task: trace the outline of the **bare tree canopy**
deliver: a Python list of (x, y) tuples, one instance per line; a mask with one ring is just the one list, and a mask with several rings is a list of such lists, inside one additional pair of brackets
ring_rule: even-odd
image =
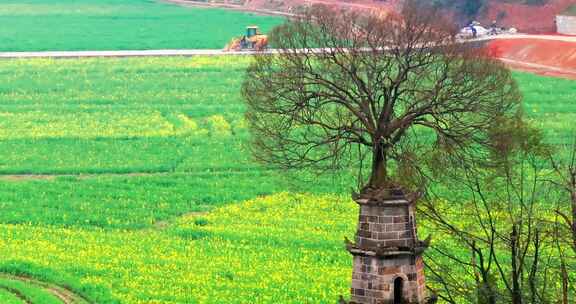
[(490, 145), (489, 129), (499, 121), (516, 117), (521, 99), (517, 86), (508, 70), (500, 63), (484, 55), (481, 49), (459, 43), (455, 37), (456, 31), (440, 13), (431, 8), (419, 6), (415, 1), (408, 1), (400, 15), (377, 12), (370, 14), (348, 11), (338, 11), (322, 6), (314, 6), (303, 16), (294, 18), (274, 30), (270, 36), (271, 44), (279, 50), (277, 54), (258, 54), (251, 65), (243, 87), (243, 95), (247, 102), (247, 117), (253, 136), (254, 155), (266, 163), (288, 168), (313, 167), (323, 169), (362, 164), (365, 158), (372, 165), (366, 189), (377, 189), (399, 180), (400, 171), (407, 176), (420, 176), (436, 165), (455, 159), (461, 164), (482, 155), (482, 149)]

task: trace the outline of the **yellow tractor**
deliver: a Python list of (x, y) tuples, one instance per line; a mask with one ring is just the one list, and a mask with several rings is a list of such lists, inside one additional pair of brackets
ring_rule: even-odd
[(262, 50), (267, 48), (268, 44), (268, 39), (267, 35), (261, 34), (257, 26), (248, 26), (246, 29), (246, 34), (241, 37), (237, 37), (232, 40), (225, 48), (226, 51), (235, 51), (258, 50)]

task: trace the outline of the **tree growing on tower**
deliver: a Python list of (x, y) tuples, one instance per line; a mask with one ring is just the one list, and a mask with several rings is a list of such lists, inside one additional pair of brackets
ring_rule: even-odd
[(421, 255), (427, 244), (417, 238), (414, 204), (433, 176), (444, 173), (452, 166), (468, 166), (485, 158), (487, 149), (494, 144), (488, 134), (495, 121), (522, 119), (519, 109), (521, 97), (509, 71), (500, 63), (486, 56), (479, 48), (459, 43), (455, 38), (456, 30), (438, 11), (414, 1), (407, 1), (400, 14), (377, 12), (367, 14), (354, 11), (339, 11), (323, 6), (314, 6), (305, 14), (291, 19), (270, 33), (270, 44), (278, 50), (275, 54), (258, 53), (249, 68), (242, 90), (247, 106), (246, 116), (252, 136), (251, 146), (255, 157), (264, 163), (287, 169), (312, 168), (324, 173), (337, 173), (341, 169), (357, 168), (362, 185), (353, 198), (361, 205), (356, 240), (346, 245), (354, 257), (351, 303), (422, 303), (426, 301)]

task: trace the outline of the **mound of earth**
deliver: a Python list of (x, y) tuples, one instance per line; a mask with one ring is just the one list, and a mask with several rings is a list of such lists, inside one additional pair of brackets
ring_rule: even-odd
[(544, 36), (539, 39), (531, 38), (503, 39), (499, 39), (488, 42), (487, 47), (490, 54), (495, 57), (499, 58), (512, 67), (518, 69), (533, 72), (544, 75), (555, 76), (576, 79), (576, 38), (562, 37)]
[(498, 21), (498, 24), (505, 27), (516, 27), (520, 32), (531, 33), (556, 33), (555, 17), (567, 9), (571, 5), (575, 3), (575, 0), (546, 0), (544, 5), (517, 4), (510, 1), (494, 0), (490, 0), (484, 8), (484, 11), (480, 19), (482, 23), (489, 24), (494, 20)]

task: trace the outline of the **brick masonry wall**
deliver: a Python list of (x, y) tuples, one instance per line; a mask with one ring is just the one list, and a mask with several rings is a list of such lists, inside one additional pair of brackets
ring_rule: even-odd
[(557, 31), (559, 34), (572, 35), (576, 35), (576, 16), (557, 16), (556, 19)]
[(384, 207), (376, 206), (361, 205), (359, 220), (359, 224), (356, 236), (356, 243), (359, 247), (366, 248), (371, 248), (379, 246), (386, 247), (412, 247), (415, 242), (415, 228), (412, 207), (407, 205), (391, 206)]
[(355, 256), (351, 292), (353, 303), (364, 304), (390, 304), (394, 303), (394, 280), (399, 277), (403, 279), (403, 288), (404, 300), (408, 303), (424, 303), (426, 293), (422, 259), (421, 257), (417, 257), (405, 256), (386, 259), (375, 257)]
[(394, 281), (398, 278), (403, 279), (403, 295), (405, 303), (424, 303), (426, 295), (424, 271), (424, 264), (421, 256), (413, 254), (412, 250), (417, 240), (417, 234), (414, 213), (414, 205), (404, 201), (395, 201), (394, 203), (372, 204), (360, 204), (359, 222), (356, 237), (356, 245), (363, 250), (368, 251), (375, 248), (386, 248), (401, 253), (382, 257), (361, 254), (355, 255), (351, 291), (351, 303), (364, 304), (394, 304)]

